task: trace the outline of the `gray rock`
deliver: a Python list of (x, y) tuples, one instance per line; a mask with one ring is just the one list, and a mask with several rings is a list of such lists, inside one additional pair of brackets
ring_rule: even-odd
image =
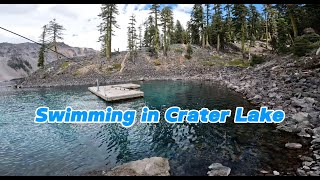
[(305, 170), (309, 170), (311, 169), (307, 166), (306, 166), (301, 167)]
[(263, 174), (268, 174), (270, 172), (263, 170), (259, 171)]
[(289, 63), (285, 66), (290, 67), (294, 67), (296, 65), (293, 63)]
[(308, 121), (310, 119), (310, 115), (308, 113), (302, 112), (300, 112), (295, 114), (292, 116), (292, 120), (293, 119), (299, 122)]
[(317, 154), (313, 154), (313, 156), (314, 156), (316, 160), (320, 160), (320, 155)]
[(319, 54), (320, 56), (320, 47), (319, 47), (316, 52), (317, 57)]
[(279, 124), (276, 128), (280, 130), (288, 132), (298, 133), (302, 130), (298, 129), (297, 124), (293, 123), (295, 122), (287, 121), (283, 121), (283, 122)]
[(170, 168), (168, 159), (160, 157), (150, 157), (152, 158), (147, 158), (140, 160), (129, 162), (114, 168), (110, 171), (102, 175), (109, 176), (170, 176)]
[(273, 173), (275, 176), (279, 176), (281, 174), (279, 172), (274, 170)]
[(256, 95), (252, 98), (258, 100), (262, 99), (263, 98), (259, 95)]
[(312, 139), (311, 144), (320, 144), (320, 138), (317, 138), (313, 140)]
[(296, 107), (308, 107), (309, 106), (307, 102), (306, 103), (304, 99), (298, 99), (295, 97), (291, 98), (291, 101), (292, 99), (291, 104)]
[(306, 137), (307, 138), (311, 137), (311, 135), (307, 133), (306, 132), (304, 128), (297, 134), (297, 135), (301, 137)]
[(300, 156), (300, 160), (305, 161), (312, 161), (314, 160), (310, 157), (306, 156), (302, 156), (301, 158)]
[(228, 176), (230, 174), (231, 170), (231, 168), (221, 165), (223, 164), (218, 163), (214, 163), (210, 165), (209, 168), (210, 169), (212, 169), (206, 173), (209, 175), (210, 176)]
[(298, 149), (302, 148), (302, 145), (298, 143), (286, 143), (285, 146), (286, 148), (291, 149)]
[(275, 93), (270, 93), (267, 95), (271, 98), (277, 97), (275, 96), (278, 94)]
[(306, 97), (302, 98), (308, 103), (310, 103), (312, 105), (317, 102), (314, 98)]
[(320, 172), (320, 171), (311, 171), (306, 173), (310, 176), (319, 176)]
[(320, 137), (320, 126), (318, 127), (313, 129), (313, 132), (314, 136), (319, 137)]
[(299, 176), (307, 176), (306, 172), (303, 170), (299, 168), (298, 167), (297, 171), (296, 171)]
[(302, 162), (303, 167), (304, 166), (308, 166), (308, 167), (312, 165), (314, 162), (315, 161), (308, 162), (310, 161), (306, 161)]

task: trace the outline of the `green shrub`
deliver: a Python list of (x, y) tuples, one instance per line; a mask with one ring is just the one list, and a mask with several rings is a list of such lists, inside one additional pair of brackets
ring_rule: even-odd
[(62, 63), (60, 67), (62, 70), (63, 70), (69, 67), (70, 63), (65, 61), (65, 62)]
[(297, 37), (295, 40), (295, 44), (293, 50), (294, 55), (298, 56), (301, 57), (299, 56), (304, 56), (306, 53), (310, 51), (309, 46), (308, 48), (309, 44), (309, 41), (306, 39), (301, 37)]
[(157, 66), (161, 65), (161, 63), (158, 59), (153, 62), (155, 66)]
[(225, 66), (232, 66), (243, 67), (247, 67), (251, 64), (246, 60), (242, 59), (234, 59), (229, 62), (225, 64), (227, 65)]
[(203, 61), (203, 65), (206, 66), (214, 66), (216, 64), (214, 62), (210, 61)]
[(264, 62), (265, 60), (263, 56), (255, 55), (255, 53), (252, 57), (250, 64), (252, 66), (256, 64), (260, 64)]
[(222, 58), (218, 55), (214, 55), (210, 57), (213, 59), (218, 59)]
[(175, 50), (174, 48), (174, 52), (177, 53), (182, 54), (183, 53), (183, 49), (176, 48)]
[(191, 56), (193, 52), (192, 46), (189, 44), (187, 46), (187, 55)]
[(121, 68), (121, 64), (120, 63), (116, 63), (114, 64), (113, 65), (113, 69), (120, 70)]
[(80, 76), (81, 74), (80, 70), (78, 69), (71, 74), (74, 76)]
[(296, 38), (295, 37), (293, 51), (294, 55), (299, 56), (303, 56), (312, 51), (312, 49), (317, 48), (319, 47), (315, 46), (320, 42), (320, 37), (319, 35), (315, 33), (310, 33), (312, 34), (305, 34)]

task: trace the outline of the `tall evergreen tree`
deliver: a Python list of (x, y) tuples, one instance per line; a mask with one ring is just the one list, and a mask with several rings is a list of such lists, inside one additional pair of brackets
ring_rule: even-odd
[(201, 45), (200, 36), (202, 41), (203, 39), (204, 41), (203, 34), (204, 34), (203, 27), (203, 9), (201, 4), (195, 4), (193, 7), (191, 14), (191, 34), (191, 43), (194, 44)]
[(220, 43), (221, 43), (220, 39), (222, 31), (222, 14), (221, 5), (219, 4), (215, 4), (214, 7), (214, 12), (215, 12), (213, 16), (213, 27), (215, 32), (217, 36), (217, 53), (219, 53), (220, 49)]
[(142, 38), (142, 25), (139, 25), (138, 29), (139, 31), (139, 35), (138, 39), (139, 43), (139, 50), (143, 49), (142, 48), (142, 44), (143, 46), (142, 41), (143, 41)]
[(163, 50), (165, 57), (167, 54), (167, 52), (169, 48), (170, 42), (170, 32), (172, 28), (171, 26), (173, 17), (172, 18), (173, 14), (172, 11), (170, 7), (167, 6), (163, 8), (161, 12), (161, 19), (160, 17), (162, 28), (163, 26)]
[[(55, 51), (55, 52), (59, 52), (58, 51), (57, 42), (59, 40), (63, 40), (63, 36), (62, 38), (63, 33), (62, 33), (65, 29), (64, 27), (56, 22), (56, 19), (52, 19), (54, 20), (50, 21), (47, 29), (47, 33), (49, 37), (50, 41), (50, 43), (53, 47)], [(58, 53), (57, 53), (56, 54), (57, 58), (58, 60), (59, 58)]]
[(174, 43), (184, 43), (184, 37), (183, 39), (184, 34), (184, 30), (179, 20), (177, 20), (175, 25), (174, 38)]
[(153, 41), (155, 33), (154, 22), (154, 18), (150, 15), (146, 21), (145, 24), (144, 41), (145, 46), (148, 47), (153, 47)]
[(298, 5), (294, 4), (287, 4), (287, 10), (291, 23), (294, 35), (294, 37), (297, 37), (298, 35), (298, 28), (297, 24), (296, 15), (295, 13), (297, 9)]
[(250, 11), (249, 12), (248, 25), (249, 23), (249, 34), (250, 46), (255, 46), (255, 42), (257, 38), (258, 28), (260, 28), (259, 21), (260, 14), (259, 13), (254, 5), (250, 4), (249, 7)]
[(191, 21), (187, 21), (187, 27), (183, 34), (184, 44), (189, 44), (187, 43), (191, 44), (191, 40), (192, 42), (191, 37), (191, 27), (192, 29)]
[(45, 48), (47, 41), (46, 43), (47, 27), (45, 24), (43, 27), (42, 35), (41, 33), (40, 40), (41, 46), (39, 51), (38, 54), (38, 62), (37, 66), (40, 68), (43, 68), (44, 66), (45, 58), (45, 54), (46, 46)]
[(154, 48), (156, 57), (158, 56), (158, 53), (160, 46), (159, 33), (158, 24), (160, 9), (159, 11), (160, 5), (161, 4), (152, 4), (151, 8), (150, 9), (154, 19), (154, 31), (153, 48)]
[[(241, 41), (241, 49), (244, 56), (245, 52), (245, 48), (246, 36), (247, 25), (246, 18), (248, 11), (247, 7), (243, 4), (234, 4), (233, 8), (233, 12), (232, 12), (234, 17), (233, 20), (235, 24), (236, 30), (236, 31), (238, 35), (237, 39), (240, 39)], [(240, 33), (239, 31), (240, 29)]]
[(136, 24), (136, 20), (134, 15), (133, 13), (130, 17), (129, 21), (128, 32), (128, 48), (130, 52), (130, 58), (134, 63), (134, 59), (137, 54), (137, 37), (135, 25)]
[(268, 43), (270, 38), (268, 37), (270, 37), (269, 32), (269, 21), (271, 6), (271, 4), (265, 4), (264, 6), (264, 10), (263, 10), (265, 14), (265, 33), (266, 45), (267, 50), (268, 48)]
[(233, 31), (234, 33), (232, 18), (231, 16), (232, 14), (233, 5), (231, 4), (226, 4), (224, 8), (224, 9), (226, 12), (226, 16), (225, 20), (226, 26), (226, 30), (227, 34), (226, 39), (227, 42), (233, 42), (234, 40), (234, 35)]
[(211, 9), (210, 4), (205, 4), (205, 19), (204, 23), (205, 33), (204, 31), (205, 35), (205, 46), (210, 46), (209, 41), (209, 29), (210, 25), (211, 13)]
[(102, 17), (102, 22), (98, 27), (100, 28), (100, 32), (101, 36), (99, 37), (99, 41), (102, 42), (102, 51), (105, 53), (106, 59), (110, 59), (111, 57), (111, 43), (114, 30), (114, 26), (115, 28), (119, 28), (119, 27), (116, 20), (116, 15), (119, 15), (119, 12), (116, 4), (103, 4), (101, 7), (101, 13), (98, 15), (101, 19)]

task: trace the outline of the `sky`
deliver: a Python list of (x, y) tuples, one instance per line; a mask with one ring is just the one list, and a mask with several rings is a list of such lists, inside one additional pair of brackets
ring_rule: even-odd
[[(42, 32), (42, 27), (55, 18), (58, 23), (64, 26), (66, 30), (63, 35), (65, 43), (71, 46), (78, 47), (85, 47), (92, 48), (99, 51), (102, 45), (98, 41), (100, 34), (97, 26), (102, 22), (98, 15), (101, 11), (101, 4), (0, 4), (0, 27), (2, 27), (24, 36), (35, 41), (39, 41), (39, 38)], [(120, 52), (127, 49), (127, 29), (129, 21), (129, 17), (133, 14), (136, 16), (137, 26), (143, 23), (149, 15), (150, 4), (118, 4), (119, 15), (116, 18), (121, 29), (116, 29), (113, 37), (112, 38), (112, 51), (119, 48)], [(178, 19), (181, 23), (185, 28), (187, 21), (190, 20), (190, 13), (194, 4), (168, 4), (172, 9), (175, 23)], [(29, 42), (29, 41), (10, 33), (0, 29), (0, 42), (17, 43)], [(166, 5), (162, 3), (161, 8)], [(258, 6), (258, 10), (262, 7)]]

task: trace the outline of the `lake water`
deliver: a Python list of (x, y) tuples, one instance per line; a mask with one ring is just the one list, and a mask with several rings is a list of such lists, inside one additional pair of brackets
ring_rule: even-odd
[(200, 109), (204, 107), (211, 109), (231, 109), (233, 113), (236, 106), (243, 106), (246, 111), (254, 108), (238, 94), (210, 82), (178, 81), (149, 81), (140, 83), (145, 94), (144, 98), (136, 99), (114, 103), (108, 103), (90, 93), (85, 86), (60, 88), (22, 89), (14, 89), (0, 85), (0, 175), (83, 175), (95, 170), (107, 170), (117, 165), (130, 161), (155, 156), (165, 157), (169, 159), (172, 175), (206, 175), (209, 165), (216, 162), (220, 163), (231, 168), (231, 175), (257, 175), (261, 169), (270, 170), (289, 171), (298, 164), (297, 156), (302, 150), (290, 150), (283, 148), (286, 142), (299, 142), (296, 136), (276, 131), (274, 126), (266, 124), (233, 124), (233, 117), (227, 120), (227, 124), (167, 124), (163, 118), (158, 124), (142, 124), (136, 123), (133, 127), (126, 129), (117, 124), (34, 124), (35, 109), (39, 106), (47, 106), (51, 109), (64, 109), (67, 105), (75, 109), (105, 109), (109, 104), (115, 109), (125, 110), (129, 108), (138, 110), (138, 116), (143, 106), (161, 111), (162, 118), (166, 109), (171, 106), (178, 106), (184, 109)]

